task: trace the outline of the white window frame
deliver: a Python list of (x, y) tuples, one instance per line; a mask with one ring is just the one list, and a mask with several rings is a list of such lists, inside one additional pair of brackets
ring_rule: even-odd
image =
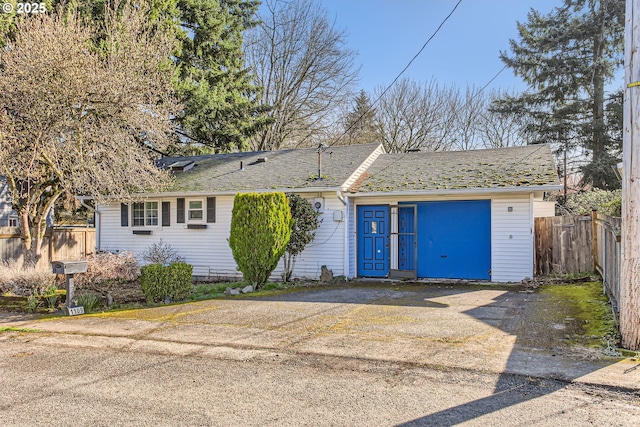
[[(158, 200), (149, 200), (141, 202), (136, 202), (132, 203), (131, 214), (131, 221), (132, 227), (151, 227), (156, 228), (160, 226), (160, 209), (161, 205)], [(142, 212), (142, 217), (136, 215), (136, 214)], [(152, 214), (155, 210), (155, 216)], [(142, 209), (140, 209), (140, 205), (142, 205)], [(155, 209), (153, 206), (155, 203)], [(142, 224), (139, 222), (142, 221)]]
[(9, 216), (8, 221), (8, 226), (11, 227), (19, 227), (19, 219), (17, 215), (13, 214)]
[[(185, 199), (185, 214), (187, 223), (204, 223), (206, 220), (206, 200), (198, 198), (199, 199)], [(201, 214), (199, 218), (192, 218), (192, 212), (196, 212), (200, 211)], [(200, 202), (200, 208), (192, 208), (191, 205), (192, 202)]]

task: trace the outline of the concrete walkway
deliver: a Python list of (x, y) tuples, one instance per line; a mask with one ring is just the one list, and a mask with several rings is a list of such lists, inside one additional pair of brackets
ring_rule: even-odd
[(591, 350), (571, 346), (565, 334), (572, 320), (568, 315), (562, 324), (541, 322), (538, 315), (544, 308), (544, 297), (538, 294), (498, 287), (440, 286), (402, 286), (386, 285), (304, 289), (269, 297), (221, 299), (144, 309), (48, 319), (29, 319), (0, 313), (0, 327), (27, 328), (45, 332), (30, 334), (31, 340), (38, 343), (75, 347), (118, 348), (136, 351), (169, 354), (198, 354), (233, 360), (244, 360), (274, 355), (281, 357), (310, 354), (371, 361), (381, 361), (436, 368), (441, 370), (458, 369), (501, 374), (515, 374), (629, 389), (640, 389), (640, 362), (634, 359), (610, 358)]

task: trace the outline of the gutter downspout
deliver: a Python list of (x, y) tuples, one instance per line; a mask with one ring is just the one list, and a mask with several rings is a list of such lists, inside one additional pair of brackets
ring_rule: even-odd
[(95, 208), (85, 203), (87, 199), (83, 197), (77, 197), (80, 202), (81, 206), (85, 207), (91, 211), (95, 214), (96, 218), (94, 226), (96, 230), (96, 247), (94, 248), (97, 253), (100, 249), (100, 242), (101, 220), (101, 213)]
[(350, 258), (348, 248), (349, 250), (349, 220), (350, 214), (349, 210), (348, 197), (343, 194), (342, 191), (336, 191), (336, 195), (338, 199), (345, 207), (345, 215), (344, 219), (345, 223), (344, 240), (344, 277), (349, 279), (349, 275), (350, 269), (349, 262)]

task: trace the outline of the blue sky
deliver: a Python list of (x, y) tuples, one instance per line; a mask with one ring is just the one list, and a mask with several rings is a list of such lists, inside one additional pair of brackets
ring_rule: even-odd
[[(486, 84), (504, 65), (499, 58), (499, 51), (509, 49), (509, 38), (517, 38), (516, 21), (526, 22), (527, 14), (531, 7), (545, 13), (562, 4), (562, 0), (463, 0), (456, 10), (443, 27), (403, 76), (424, 82), (434, 79), (440, 84), (457, 86), (463, 89), (468, 85), (478, 89)], [(358, 52), (356, 63), (361, 66), (360, 75), (360, 87), (370, 92), (379, 85), (387, 86), (420, 49), (454, 7), (458, 0), (321, 0), (330, 18), (335, 20), (337, 28), (345, 30), (349, 47)], [(507, 68), (487, 89), (522, 90), (527, 86)]]

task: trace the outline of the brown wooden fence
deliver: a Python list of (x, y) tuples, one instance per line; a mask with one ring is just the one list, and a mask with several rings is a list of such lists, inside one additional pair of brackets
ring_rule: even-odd
[(612, 217), (594, 212), (591, 216), (564, 216), (540, 218), (535, 218), (535, 274), (539, 275), (580, 273), (589, 272), (598, 272), (603, 279), (604, 289), (609, 296), (616, 314), (618, 313), (618, 305), (620, 290), (620, 267), (621, 263), (620, 242), (621, 218)]
[[(39, 264), (46, 268), (51, 261), (60, 260), (73, 260), (84, 259), (87, 255), (95, 252), (96, 243), (95, 228), (89, 228), (79, 227), (77, 228), (55, 228), (46, 233), (41, 249), (42, 253), (42, 257)], [(16, 228), (4, 227), (0, 229), (0, 260), (5, 261), (14, 260), (21, 261), (22, 257), (22, 249), (20, 237)]]
[(592, 224), (590, 216), (559, 216), (553, 217), (535, 218), (535, 274), (540, 275), (576, 273), (580, 273), (593, 271), (592, 238)]

